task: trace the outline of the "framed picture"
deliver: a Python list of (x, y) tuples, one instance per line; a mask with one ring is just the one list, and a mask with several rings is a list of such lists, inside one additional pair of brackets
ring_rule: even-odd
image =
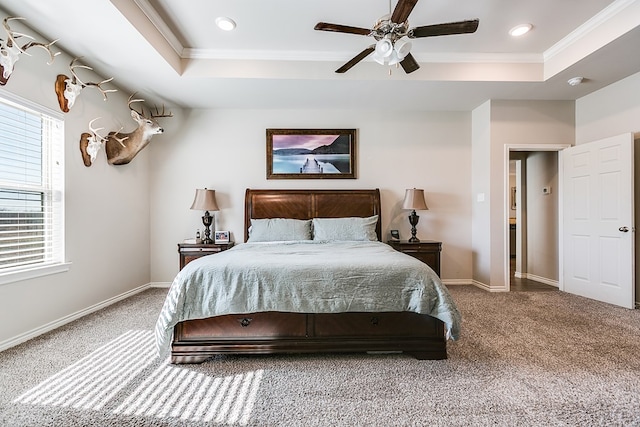
[(510, 201), (511, 207), (510, 205), (511, 210), (515, 210), (516, 208), (516, 187), (511, 187), (510, 200)]
[(229, 231), (215, 231), (214, 234), (214, 243), (219, 244), (225, 243), (229, 243), (230, 239), (230, 235)]
[(356, 179), (356, 151), (355, 147), (356, 135), (356, 129), (266, 129), (267, 145), (267, 179)]

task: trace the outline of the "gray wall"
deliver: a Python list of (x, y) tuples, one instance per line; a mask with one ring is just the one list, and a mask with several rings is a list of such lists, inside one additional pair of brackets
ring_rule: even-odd
[[(66, 205), (65, 222), (66, 260), (72, 264), (68, 272), (0, 285), (0, 350), (53, 327), (106, 301), (124, 294), (149, 282), (150, 261), (149, 256), (149, 152), (143, 152), (129, 165), (116, 167), (108, 165), (103, 152), (99, 154), (95, 164), (89, 168), (84, 166), (79, 149), (80, 134), (88, 130), (89, 120), (98, 117), (102, 118), (96, 125), (105, 126), (107, 130), (116, 130), (123, 126), (125, 131), (133, 130), (135, 124), (130, 118), (127, 100), (129, 94), (121, 92), (110, 94), (108, 102), (104, 102), (99, 91), (88, 88), (83, 91), (75, 106), (65, 116), (65, 201)], [(58, 74), (68, 74), (69, 56), (64, 54), (57, 57), (52, 65), (47, 65), (48, 56), (42, 50), (36, 50), (31, 57), (23, 55), (17, 63), (13, 74), (0, 93), (9, 92), (55, 111), (60, 111), (53, 85)], [(160, 137), (154, 143), (164, 143)]]
[[(509, 257), (506, 251), (508, 235), (508, 203), (509, 199), (508, 170), (509, 153), (506, 147), (520, 145), (533, 147), (540, 146), (542, 150), (552, 146), (569, 145), (574, 142), (574, 103), (570, 101), (489, 101), (473, 111), (473, 134), (472, 149), (474, 190), (473, 219), (474, 283), (486, 289), (494, 291), (503, 291), (508, 289), (509, 274), (506, 261)], [(481, 202), (476, 197), (480, 194), (485, 194), (485, 201)]]
[[(559, 242), (558, 191), (558, 152), (532, 152), (527, 157), (526, 177), (527, 183), (527, 271), (527, 277), (544, 281), (559, 281), (559, 257), (558, 246)], [(543, 193), (543, 187), (547, 187), (551, 190), (548, 194)]]
[[(429, 211), (419, 211), (418, 238), (443, 241), (442, 276), (446, 283), (469, 283), (471, 275), (471, 120), (468, 112), (386, 112), (362, 110), (190, 110), (173, 119), (168, 143), (156, 144), (151, 148), (151, 278), (153, 282), (170, 282), (178, 271), (177, 243), (193, 236), (197, 228), (202, 229), (201, 212), (189, 210), (196, 188), (215, 188), (220, 211), (216, 213), (217, 229), (230, 230), (236, 242), (243, 240), (244, 196), (245, 188), (380, 188), (382, 200), (383, 235), (388, 236), (389, 229), (399, 229), (402, 239), (410, 237), (409, 212), (400, 209), (406, 188), (424, 188)], [(357, 180), (310, 180), (266, 180), (266, 128), (354, 128), (358, 130), (357, 153)]]

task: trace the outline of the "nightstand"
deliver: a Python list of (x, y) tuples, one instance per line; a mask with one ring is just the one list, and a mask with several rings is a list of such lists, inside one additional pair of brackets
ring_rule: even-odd
[(428, 240), (422, 240), (419, 242), (409, 242), (406, 240), (390, 240), (386, 242), (396, 250), (418, 259), (431, 267), (439, 277), (440, 276), (441, 242)]
[(190, 243), (178, 243), (178, 250), (180, 258), (180, 271), (187, 263), (203, 256), (219, 253), (233, 247), (234, 242), (228, 242), (230, 243), (216, 244)]

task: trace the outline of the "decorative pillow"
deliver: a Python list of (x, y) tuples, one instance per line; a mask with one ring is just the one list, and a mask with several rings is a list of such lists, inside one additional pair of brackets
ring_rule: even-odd
[(302, 220), (282, 218), (271, 218), (267, 219), (251, 219), (251, 226), (249, 230), (249, 237), (247, 242), (291, 241), (298, 240), (311, 240), (311, 220)]
[(313, 218), (313, 240), (368, 241), (377, 241), (376, 227), (378, 220), (378, 215), (363, 218), (359, 217), (339, 218)]

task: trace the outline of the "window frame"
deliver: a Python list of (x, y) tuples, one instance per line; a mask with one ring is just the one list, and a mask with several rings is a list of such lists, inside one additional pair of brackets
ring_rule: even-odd
[[(11, 283), (64, 272), (69, 270), (71, 263), (66, 262), (65, 237), (65, 199), (64, 195), (65, 183), (64, 148), (65, 132), (64, 128), (65, 124), (64, 115), (55, 111), (2, 89), (0, 89), (0, 102), (15, 108), (29, 111), (46, 116), (55, 121), (59, 127), (57, 131), (57, 138), (51, 137), (52, 146), (43, 151), (42, 177), (52, 169), (55, 178), (43, 185), (46, 197), (53, 198), (50, 208), (53, 222), (49, 225), (52, 229), (50, 233), (45, 233), (45, 239), (49, 240), (53, 247), (53, 259), (21, 266), (15, 266), (0, 270), (0, 286)], [(0, 186), (1, 189), (16, 190), (16, 186), (9, 184)], [(27, 185), (17, 187), (25, 192), (30, 191)], [(46, 143), (42, 139), (41, 144)]]

